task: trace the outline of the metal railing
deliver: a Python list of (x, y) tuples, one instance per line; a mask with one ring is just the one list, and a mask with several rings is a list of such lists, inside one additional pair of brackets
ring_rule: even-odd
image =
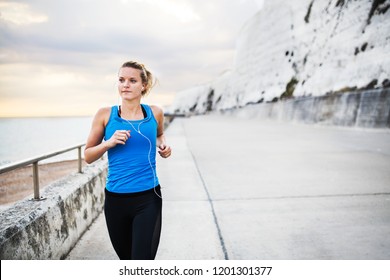
[(85, 144), (85, 143), (77, 145), (47, 154), (37, 157), (28, 159), (13, 163), (5, 165), (0, 167), (0, 174), (2, 174), (22, 167), (27, 166), (32, 164), (33, 178), (34, 196), (33, 200), (37, 200), (38, 201), (44, 199), (40, 195), (39, 185), (39, 181), (38, 162), (58, 155), (77, 149), (78, 149), (78, 172), (82, 174), (82, 162), (81, 149)]

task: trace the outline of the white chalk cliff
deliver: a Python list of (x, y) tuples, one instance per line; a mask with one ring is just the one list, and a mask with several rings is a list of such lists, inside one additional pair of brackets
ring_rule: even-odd
[(194, 87), (178, 93), (170, 111), (180, 113), (203, 113), (210, 110), (221, 110), (244, 106), (248, 104), (275, 101), (283, 97), (316, 96), (339, 92), (350, 91), (368, 88), (381, 88), (390, 86), (390, 0), (265, 0), (264, 7), (251, 19), (243, 27), (237, 40), (236, 55), (231, 69), (208, 84)]

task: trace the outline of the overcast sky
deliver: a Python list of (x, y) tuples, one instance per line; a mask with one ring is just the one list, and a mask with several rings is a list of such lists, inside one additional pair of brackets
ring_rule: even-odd
[(93, 115), (100, 107), (118, 103), (118, 96), (115, 86), (118, 68), (124, 61), (135, 60), (143, 63), (157, 76), (159, 83), (143, 102), (166, 106), (171, 102), (175, 92), (210, 81), (231, 67), (234, 56), (236, 39), (243, 24), (253, 16), (262, 6), (264, 0), (83, 0), (56, 0), (0, 1), (0, 117), (15, 116)]

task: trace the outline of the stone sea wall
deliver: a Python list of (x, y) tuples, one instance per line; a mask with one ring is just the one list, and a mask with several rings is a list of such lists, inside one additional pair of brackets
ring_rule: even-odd
[(104, 190), (107, 171), (107, 160), (100, 160), (83, 168), (83, 174), (74, 173), (46, 187), (41, 194), (46, 199), (38, 201), (23, 200), (0, 213), (0, 259), (5, 260), (9, 259), (20, 260), (49, 260), (64, 259), (79, 239), (103, 209), (104, 201)]
[(314, 123), (329, 125), (374, 128), (390, 128), (390, 89), (379, 89), (357, 92), (345, 93), (326, 96), (312, 97), (304, 97), (267, 103), (249, 105), (239, 108), (224, 110), (219, 111), (220, 113), (240, 117), (270, 119), (280, 121), (287, 121), (310, 124), (316, 124)]

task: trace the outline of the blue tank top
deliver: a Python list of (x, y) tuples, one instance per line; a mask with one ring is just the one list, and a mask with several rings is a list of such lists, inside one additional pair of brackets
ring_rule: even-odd
[(109, 140), (116, 130), (130, 130), (130, 137), (124, 145), (119, 144), (108, 150), (108, 172), (106, 185), (106, 189), (111, 192), (120, 193), (131, 193), (143, 191), (153, 188), (159, 184), (158, 178), (156, 172), (156, 152), (157, 122), (151, 109), (148, 105), (140, 104), (145, 110), (147, 117), (141, 120), (136, 120), (132, 121), (123, 119), (119, 116), (117, 106), (112, 106), (110, 117), (105, 130), (104, 140)]

